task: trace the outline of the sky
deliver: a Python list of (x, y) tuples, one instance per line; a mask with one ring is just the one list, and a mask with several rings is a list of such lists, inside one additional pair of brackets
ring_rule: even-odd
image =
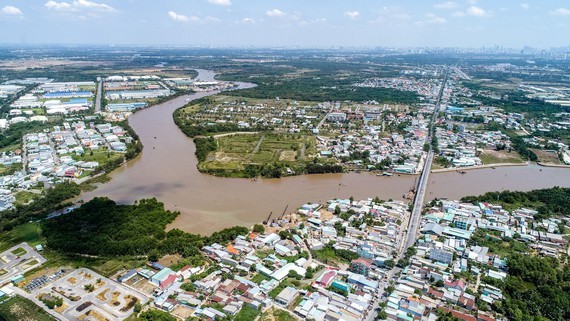
[(316, 48), (345, 47), (461, 47), (501, 46), (511, 48), (530, 46), (538, 48), (562, 47), (570, 45), (570, 0), (456, 0), (452, 1), (412, 0), (0, 0), (0, 44), (99, 44), (122, 45), (163, 45), (289, 47), (295, 46)]

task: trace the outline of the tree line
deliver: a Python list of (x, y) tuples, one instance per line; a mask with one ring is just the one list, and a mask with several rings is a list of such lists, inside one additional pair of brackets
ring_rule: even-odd
[(188, 233), (175, 229), (166, 232), (165, 228), (181, 213), (164, 210), (164, 204), (154, 198), (141, 200), (132, 205), (120, 205), (107, 198), (95, 198), (76, 209), (71, 215), (63, 215), (43, 223), (42, 229), (47, 241), (48, 247), (62, 253), (71, 255), (82, 254), (111, 257), (116, 256), (143, 255), (158, 257), (167, 254), (180, 254), (184, 257), (200, 256), (200, 247), (214, 243), (225, 244), (239, 235), (245, 235), (249, 229), (242, 227), (235, 227), (216, 232), (209, 236), (204, 236)]
[(0, 212), (0, 231), (10, 230), (16, 226), (27, 222), (31, 220), (36, 220), (44, 218), (51, 212), (63, 208), (65, 204), (61, 203), (80, 194), (81, 191), (78, 185), (72, 182), (65, 181), (45, 190), (43, 193), (42, 197), (29, 204), (18, 204), (12, 209)]
[(566, 216), (570, 215), (570, 188), (556, 187), (551, 188), (535, 190), (527, 192), (505, 190), (500, 192), (488, 192), (479, 196), (471, 196), (463, 197), (460, 201), (473, 203), (480, 202), (487, 202), (501, 205), (508, 210), (512, 210), (523, 207), (530, 208), (535, 208), (539, 213), (535, 218), (546, 218), (556, 216)]

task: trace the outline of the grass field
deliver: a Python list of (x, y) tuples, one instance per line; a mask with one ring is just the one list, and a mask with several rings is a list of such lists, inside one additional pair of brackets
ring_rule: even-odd
[(264, 280), (268, 281), (272, 278), (270, 278), (260, 273), (257, 273), (251, 280), (251, 281), (257, 284), (262, 284), (260, 283)]
[(48, 314), (41, 308), (31, 301), (20, 296), (16, 296), (0, 304), (0, 320), (13, 321), (11, 320), (26, 321), (50, 321), (55, 319)]
[[(112, 257), (90, 258), (75, 256), (68, 256), (47, 250), (42, 253), (42, 254), (48, 261), (42, 265), (41, 269), (53, 267), (67, 267), (80, 268), (82, 267), (91, 269), (100, 274), (106, 277), (111, 276), (121, 270), (128, 270), (142, 266), (146, 263), (145, 259), (130, 257), (126, 256), (122, 257)], [(27, 275), (33, 273), (35, 270), (31, 270)]]
[(479, 157), (484, 165), (492, 164), (509, 163), (523, 163), (524, 161), (517, 152), (513, 151), (510, 152), (504, 151), (484, 150)]
[(122, 157), (122, 154), (113, 152), (105, 149), (99, 148), (101, 149), (96, 150), (90, 151), (86, 151), (83, 155), (79, 156), (74, 156), (74, 159), (78, 161), (83, 161), (87, 162), (92, 161), (98, 162), (101, 165), (114, 159)]
[(206, 161), (200, 164), (201, 168), (206, 169), (211, 169), (240, 170), (244, 168), (244, 164), (265, 164), (278, 163), (293, 164), (304, 159), (311, 159), (316, 153), (316, 141), (315, 137), (311, 135), (293, 134), (259, 134), (243, 134), (224, 136), (217, 138), (218, 148), (216, 152), (211, 152), (208, 156)]
[(21, 205), (29, 203), (31, 201), (33, 201), (35, 196), (37, 196), (37, 194), (27, 191), (20, 191), (15, 194), (15, 204), (21, 204)]
[(18, 226), (11, 230), (6, 232), (0, 233), (0, 251), (4, 251), (11, 247), (15, 245), (26, 241), (29, 245), (34, 246), (41, 243), (42, 238), (41, 235), (41, 229), (38, 223), (28, 223)]

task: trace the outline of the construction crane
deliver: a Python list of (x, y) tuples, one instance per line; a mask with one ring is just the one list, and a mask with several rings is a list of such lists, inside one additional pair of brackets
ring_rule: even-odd
[(265, 225), (267, 225), (272, 215), (272, 213), (271, 211), (267, 218), (263, 223)]
[(281, 220), (284, 216), (287, 210), (288, 206), (288, 204), (287, 204), (282, 214), (279, 219)]

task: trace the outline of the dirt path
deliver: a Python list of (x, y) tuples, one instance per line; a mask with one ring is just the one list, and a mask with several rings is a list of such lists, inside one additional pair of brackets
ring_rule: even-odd
[(265, 137), (265, 134), (262, 134), (262, 135), (253, 151), (250, 156), (251, 160), (259, 150), (262, 143)]

